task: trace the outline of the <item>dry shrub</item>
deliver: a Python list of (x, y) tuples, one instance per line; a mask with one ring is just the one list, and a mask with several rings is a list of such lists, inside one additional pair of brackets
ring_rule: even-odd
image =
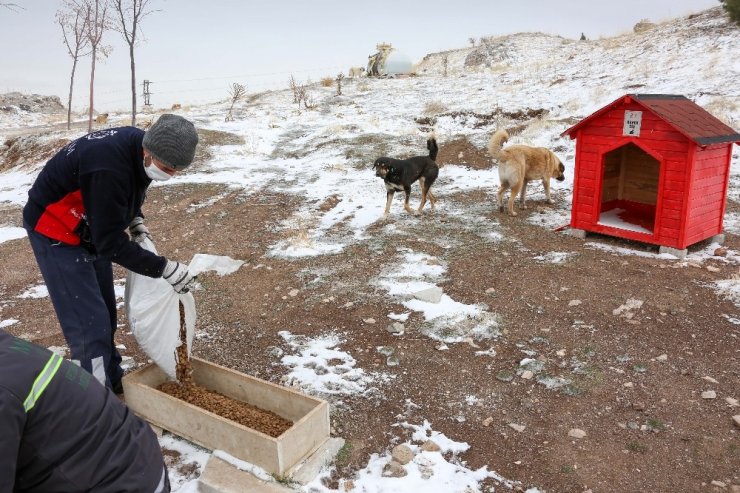
[(703, 106), (707, 111), (721, 121), (731, 127), (737, 128), (739, 122), (735, 115), (737, 115), (740, 111), (740, 105), (736, 100), (725, 97), (717, 97)]
[(334, 83), (334, 78), (330, 77), (323, 77), (320, 82), (321, 86), (326, 87), (332, 87), (332, 86)]
[(430, 101), (425, 104), (423, 111), (423, 115), (435, 115), (443, 113), (447, 111), (448, 109), (444, 104), (438, 101)]
[(21, 169), (38, 164), (42, 164), (53, 156), (70, 141), (62, 138), (52, 139), (46, 139), (31, 135), (26, 135), (9, 138), (0, 147), (0, 173), (12, 169)]

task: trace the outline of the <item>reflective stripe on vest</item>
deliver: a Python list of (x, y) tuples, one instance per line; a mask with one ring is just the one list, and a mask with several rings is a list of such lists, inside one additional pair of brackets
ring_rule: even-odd
[(61, 365), (63, 358), (57, 354), (53, 353), (40, 373), (34, 382), (30, 392), (24, 402), (24, 408), (27, 413), (35, 406), (37, 400), (42, 394), (58, 370)]

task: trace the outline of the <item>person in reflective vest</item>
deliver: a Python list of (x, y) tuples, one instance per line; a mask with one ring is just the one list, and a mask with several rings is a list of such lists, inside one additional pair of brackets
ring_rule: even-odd
[(26, 492), (31, 493), (119, 492), (158, 493), (170, 491), (168, 475), (157, 438), (149, 425), (130, 411), (121, 400), (80, 367), (42, 347), (15, 337), (0, 328), (0, 493)]

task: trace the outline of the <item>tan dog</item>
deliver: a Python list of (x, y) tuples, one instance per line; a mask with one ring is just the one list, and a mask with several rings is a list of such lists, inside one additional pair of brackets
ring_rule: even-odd
[(508, 213), (513, 216), (517, 215), (513, 207), (516, 196), (520, 193), (520, 209), (526, 209), (525, 199), (527, 183), (533, 180), (542, 180), (548, 203), (553, 204), (550, 192), (550, 179), (554, 178), (562, 182), (565, 178), (564, 173), (565, 167), (554, 153), (548, 149), (541, 147), (533, 147), (525, 145), (514, 145), (502, 150), (503, 144), (510, 138), (505, 129), (500, 129), (493, 134), (489, 142), (488, 150), (491, 156), (498, 161), (500, 185), (497, 196), (497, 203), (500, 211), (504, 212), (503, 197), (506, 190), (510, 188), (511, 192), (508, 203)]
[(107, 123), (108, 118), (109, 114), (107, 113), (100, 113), (95, 117), (95, 122), (98, 124), (103, 124)]

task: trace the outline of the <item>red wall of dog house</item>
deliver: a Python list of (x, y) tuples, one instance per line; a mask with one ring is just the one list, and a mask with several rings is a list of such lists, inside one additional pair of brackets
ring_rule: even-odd
[[(722, 232), (733, 142), (740, 142), (740, 135), (682, 96), (660, 95), (625, 95), (562, 133), (576, 140), (576, 152), (571, 227), (673, 248), (681, 249)], [(628, 131), (628, 112), (640, 112), (636, 135), (625, 135)], [(720, 144), (700, 145), (715, 137), (707, 134), (707, 128), (718, 129)], [(701, 124), (699, 130), (690, 127), (696, 120)]]

